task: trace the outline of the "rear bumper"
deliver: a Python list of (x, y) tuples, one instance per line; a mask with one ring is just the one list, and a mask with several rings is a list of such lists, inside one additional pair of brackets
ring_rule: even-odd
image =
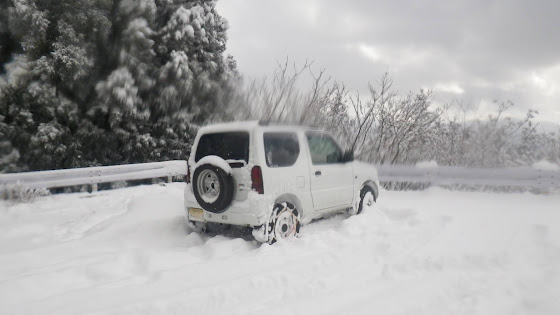
[[(242, 201), (234, 200), (230, 206), (223, 212), (219, 213), (215, 213), (204, 210), (197, 202), (192, 189), (192, 185), (188, 184), (185, 188), (184, 193), (185, 212), (188, 219), (194, 221), (219, 223), (236, 225), (257, 227), (268, 221), (269, 215), (272, 209), (272, 203), (267, 200), (263, 195), (260, 195), (253, 191), (248, 192), (246, 199)], [(191, 216), (189, 212), (189, 208), (194, 208), (203, 209), (203, 213), (202, 218)]]

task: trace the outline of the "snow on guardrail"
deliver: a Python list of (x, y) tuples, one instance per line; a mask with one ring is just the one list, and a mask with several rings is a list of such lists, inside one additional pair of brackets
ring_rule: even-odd
[[(543, 188), (560, 187), (560, 168), (556, 164), (546, 163), (537, 163), (531, 167), (499, 168), (476, 168), (441, 166), (431, 162), (423, 162), (416, 165), (377, 165), (379, 180), (386, 182), (398, 182), (429, 183), (439, 185), (475, 185), (528, 187)], [(94, 191), (98, 183), (104, 183), (120, 181), (164, 177), (168, 178), (179, 175), (185, 175), (187, 171), (186, 160), (173, 161), (96, 167), (31, 172), (8, 174), (0, 174), (0, 192), (18, 184), (30, 188), (52, 188), (79, 185), (91, 185)]]
[(169, 178), (173, 176), (184, 175), (187, 173), (187, 165), (185, 160), (176, 160), (172, 161), (121, 165), (92, 167), (69, 169), (42, 171), (29, 172), (9, 174), (0, 174), (0, 192), (9, 189), (10, 186), (21, 185), (31, 189), (40, 188), (49, 188), (64, 187), (78, 185), (91, 185), (95, 191), (97, 183), (104, 183), (128, 180), (147, 179), (152, 178), (165, 177)]
[(526, 187), (545, 188), (560, 187), (560, 171), (558, 167), (554, 168), (555, 164), (548, 165), (536, 164), (531, 167), (491, 168), (475, 168), (461, 167), (439, 166), (434, 163), (420, 163), (416, 165), (377, 165), (379, 181), (391, 182), (429, 183), (439, 185), (474, 185)]

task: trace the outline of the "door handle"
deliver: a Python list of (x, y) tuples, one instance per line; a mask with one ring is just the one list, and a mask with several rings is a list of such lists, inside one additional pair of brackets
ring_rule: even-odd
[(316, 176), (320, 176), (321, 175), (321, 171), (316, 171), (315, 174)]

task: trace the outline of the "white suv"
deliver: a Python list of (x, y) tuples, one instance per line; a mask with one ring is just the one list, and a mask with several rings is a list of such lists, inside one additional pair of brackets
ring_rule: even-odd
[(370, 205), (376, 201), (379, 193), (376, 169), (371, 165), (354, 161), (352, 151), (343, 152), (333, 137), (324, 131), (302, 126), (271, 125), (257, 121), (219, 124), (206, 126), (200, 129), (195, 139), (188, 162), (187, 185), (185, 189), (185, 207), (188, 220), (192, 226), (202, 231), (208, 222), (251, 227), (256, 241), (273, 243), (280, 239), (299, 235), (300, 225), (334, 212), (348, 211), (352, 214), (360, 214), (365, 203)]

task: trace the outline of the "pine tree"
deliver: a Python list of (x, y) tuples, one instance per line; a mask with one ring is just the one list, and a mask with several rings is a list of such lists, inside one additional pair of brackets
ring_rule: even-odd
[(30, 170), (142, 162), (186, 158), (195, 130), (194, 126), (218, 115), (224, 115), (225, 105), (233, 90), (235, 60), (224, 58), (227, 23), (215, 10), (215, 1), (102, 0), (13, 0), (0, 3), (0, 122), (2, 154), (10, 157), (9, 162), (20, 170)]
[[(228, 75), (229, 66), (223, 56), (227, 39), (228, 22), (215, 12), (215, 1), (177, 1), (162, 10), (157, 20), (161, 26), (161, 30), (158, 34), (156, 42), (156, 51), (163, 65), (188, 64), (189, 71), (182, 71), (181, 74), (188, 80), (187, 74), (192, 73), (192, 82), (186, 86), (183, 84), (175, 85), (172, 77), (168, 77), (168, 69), (163, 69), (160, 75), (164, 99), (166, 98), (178, 96), (179, 107), (189, 112), (194, 112), (193, 119), (198, 122), (208, 117), (220, 107), (224, 105), (222, 97), (229, 92), (228, 81), (223, 79)], [(154, 104), (163, 105), (164, 101), (159, 101)], [(189, 93), (187, 89), (191, 89), (193, 93)]]

